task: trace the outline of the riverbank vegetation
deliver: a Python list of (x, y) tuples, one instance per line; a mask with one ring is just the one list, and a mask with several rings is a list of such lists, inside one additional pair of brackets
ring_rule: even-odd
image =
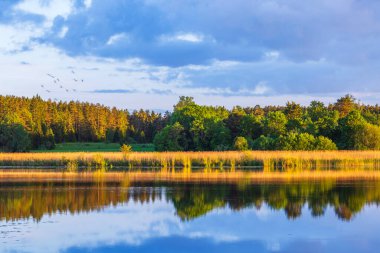
[(80, 152), (76, 153), (71, 152), (63, 153), (0, 153), (0, 166), (6, 168), (18, 167), (27, 168), (37, 168), (66, 169), (69, 171), (92, 171), (100, 168), (105, 171), (119, 170), (128, 171), (144, 170), (167, 171), (174, 171), (178, 170), (190, 172), (193, 171), (233, 171), (236, 169), (253, 169), (259, 171), (296, 171), (319, 170), (376, 170), (380, 169), (380, 151), (235, 151), (213, 152), (130, 152), (129, 148), (128, 151), (115, 153), (111, 152), (97, 153)]
[(94, 104), (78, 102), (62, 102), (44, 101), (38, 96), (31, 98), (8, 96), (0, 96), (0, 150), (7, 152), (24, 152), (31, 149), (46, 150), (53, 150), (63, 143), (74, 142), (113, 143), (130, 145), (154, 143), (156, 151), (216, 151), (241, 150), (380, 150), (380, 106), (363, 105), (359, 103), (350, 95), (346, 95), (332, 104), (326, 105), (315, 100), (308, 106), (302, 106), (294, 102), (288, 102), (285, 106), (245, 107), (236, 106), (231, 110), (218, 106), (204, 106), (196, 104), (191, 97), (181, 97), (172, 112), (162, 113), (141, 110), (130, 112), (120, 109)]
[[(55, 148), (52, 150), (43, 149), (31, 150), (31, 152), (36, 153), (50, 153), (55, 152), (53, 153), (72, 152), (118, 152), (122, 149), (119, 143), (115, 143), (93, 142), (75, 142), (73, 143), (64, 143), (56, 144)], [(133, 151), (138, 152), (151, 152), (155, 151), (154, 145), (149, 143), (145, 144), (131, 144), (130, 146)]]

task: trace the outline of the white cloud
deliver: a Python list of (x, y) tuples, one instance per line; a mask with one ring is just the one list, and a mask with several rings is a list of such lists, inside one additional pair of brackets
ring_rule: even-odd
[(15, 51), (21, 50), (23, 47), (28, 45), (32, 37), (42, 35), (45, 31), (32, 23), (21, 23), (13, 26), (3, 25), (0, 24), (0, 52), (4, 52)]
[(59, 31), (58, 37), (60, 38), (64, 38), (67, 33), (69, 29), (67, 26), (64, 26), (60, 32)]
[(84, 3), (86, 7), (86, 8), (90, 8), (92, 5), (92, 0), (85, 0)]
[(130, 36), (125, 33), (117, 33), (119, 34), (115, 34), (111, 36), (110, 37), (108, 40), (106, 44), (108, 45), (112, 45), (116, 44), (120, 42), (126, 42), (130, 41)]
[(65, 18), (73, 11), (73, 2), (66, 0), (53, 0), (49, 1), (33, 0), (25, 0), (14, 7), (15, 10), (19, 10), (28, 13), (36, 14), (45, 16), (50, 25), (56, 16), (61, 16)]
[(194, 33), (176, 33), (178, 34), (170, 35), (164, 35), (160, 37), (160, 40), (164, 42), (182, 41), (186, 42), (195, 43), (199, 43), (203, 42), (205, 38), (203, 35)]
[(255, 86), (255, 87), (252, 93), (255, 95), (263, 95), (269, 93), (271, 90), (271, 88), (267, 86), (267, 83), (263, 81), (261, 82)]
[(174, 37), (178, 40), (179, 40), (191, 42), (197, 43), (202, 42), (204, 38), (202, 37), (204, 36), (196, 34), (190, 33), (186, 33), (184, 34), (179, 34)]

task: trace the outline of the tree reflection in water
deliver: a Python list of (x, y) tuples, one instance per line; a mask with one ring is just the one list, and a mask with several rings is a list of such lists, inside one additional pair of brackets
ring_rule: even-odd
[(380, 204), (380, 182), (371, 181), (337, 182), (332, 180), (315, 182), (311, 181), (280, 183), (228, 183), (162, 183), (157, 182), (133, 183), (104, 183), (100, 182), (88, 183), (73, 182), (69, 183), (3, 183), (0, 187), (0, 220), (14, 220), (32, 218), (38, 222), (44, 215), (56, 213), (74, 213), (95, 211), (110, 206), (115, 206), (119, 204), (125, 204), (130, 201), (142, 203), (166, 200), (172, 203), (176, 210), (176, 215), (183, 221), (191, 220), (204, 215), (217, 208), (227, 208), (236, 211), (246, 208), (260, 209), (263, 203), (275, 210), (284, 210), (288, 219), (295, 219), (301, 216), (304, 205), (308, 207), (313, 217), (323, 216), (327, 207), (332, 206), (338, 218), (349, 222), (355, 215), (359, 213), (366, 204)]

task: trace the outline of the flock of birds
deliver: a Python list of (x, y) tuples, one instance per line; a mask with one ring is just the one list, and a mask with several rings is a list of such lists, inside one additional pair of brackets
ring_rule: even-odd
[[(77, 89), (73, 89), (69, 88), (68, 87), (63, 85), (61, 79), (53, 74), (47, 73), (46, 75), (50, 77), (50, 79), (53, 84), (58, 86), (58, 88), (64, 92), (68, 92), (66, 93), (73, 92), (77, 92)], [(84, 79), (82, 79), (78, 78), (75, 71), (73, 70), (71, 70), (71, 74), (73, 75), (72, 81), (73, 81), (76, 83), (84, 83)], [(50, 85), (41, 85), (41, 88), (45, 90), (44, 91), (48, 93), (52, 93), (53, 91), (47, 87)], [(55, 100), (57, 100), (56, 98)]]

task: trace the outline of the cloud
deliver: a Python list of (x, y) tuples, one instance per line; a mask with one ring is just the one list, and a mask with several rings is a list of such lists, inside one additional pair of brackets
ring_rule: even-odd
[(119, 34), (115, 34), (110, 37), (109, 38), (106, 44), (109, 46), (112, 45), (114, 45), (121, 42), (128, 42), (129, 40), (129, 36), (127, 34), (123, 33), (117, 33)]
[[(232, 3), (226, 0), (196, 1), (187, 2), (146, 0), (142, 2), (121, 0), (110, 2), (94, 0), (88, 9), (78, 12), (66, 13), (65, 23), (72, 32), (66, 39), (46, 40), (72, 54), (91, 54), (106, 57), (137, 57), (154, 64), (176, 66), (191, 64), (204, 64), (211, 60), (256, 61), (264, 57), (276, 58), (280, 55), (294, 61), (318, 60), (322, 58), (337, 62), (363, 60), (363, 58), (374, 57), (373, 50), (379, 52), (374, 42), (379, 42), (379, 18), (375, 15), (380, 6), (370, 1), (368, 5), (357, 1), (342, 0), (335, 3), (325, 0), (312, 3), (293, 0), (285, 2), (276, 0), (266, 1), (249, 1), (239, 0)], [(113, 40), (125, 34), (134, 41), (128, 47), (122, 44), (117, 47), (111, 47)], [(359, 47), (366, 44), (371, 46), (366, 48), (362, 47), (360, 52), (354, 51), (350, 54), (340, 54), (342, 47)], [(80, 50), (74, 50), (71, 41), (80, 46)], [(173, 55), (178, 55), (177, 60), (168, 61)], [(196, 52), (199, 57), (188, 57)], [(213, 38), (211, 43), (205, 39), (209, 37)], [(188, 60), (178, 60), (186, 56)], [(41, 10), (33, 13), (43, 13)], [(173, 47), (173, 41), (178, 43)]]
[(170, 90), (166, 90), (156, 89), (152, 89), (147, 92), (149, 94), (166, 95), (171, 95), (174, 93)]
[(120, 89), (101, 89), (99, 90), (95, 90), (91, 92), (96, 93), (106, 93), (110, 94), (115, 93), (135, 93), (138, 91), (136, 90)]
[(170, 42), (181, 41), (193, 43), (200, 43), (204, 41), (204, 36), (199, 34), (189, 33), (177, 33), (179, 34), (171, 35), (164, 35), (160, 37), (160, 39), (163, 43)]
[[(227, 0), (191, 1), (163, 0), (116, 0), (112, 1), (92, 0), (16, 0), (0, 2), (0, 61), (9, 70), (1, 76), (1, 83), (12, 83), (12, 87), (0, 86), (0, 91), (14, 94), (33, 95), (43, 81), (38, 78), (37, 73), (47, 71), (62, 72), (62, 66), (73, 66), (84, 71), (87, 80), (92, 83), (81, 90), (101, 91), (85, 98), (95, 100), (95, 94), (106, 96), (122, 97), (135, 90), (137, 106), (144, 107), (143, 98), (158, 95), (170, 97), (170, 103), (175, 103), (178, 95), (189, 95), (200, 98), (204, 101), (225, 99), (225, 103), (239, 103), (239, 96), (244, 103), (251, 97), (261, 97), (283, 102), (283, 97), (309, 97), (327, 99), (347, 93), (353, 93), (372, 103), (376, 103), (377, 95), (380, 91), (379, 81), (380, 55), (380, 2), (371, 0), (322, 0), (313, 2), (296, 0), (237, 0), (232, 2)], [(33, 63), (28, 67), (34, 80), (14, 76), (26, 69), (20, 62)], [(169, 100), (159, 102), (168, 109)], [(108, 100), (115, 103), (125, 104), (124, 101)], [(104, 83), (108, 84), (106, 88), (102, 87)]]

